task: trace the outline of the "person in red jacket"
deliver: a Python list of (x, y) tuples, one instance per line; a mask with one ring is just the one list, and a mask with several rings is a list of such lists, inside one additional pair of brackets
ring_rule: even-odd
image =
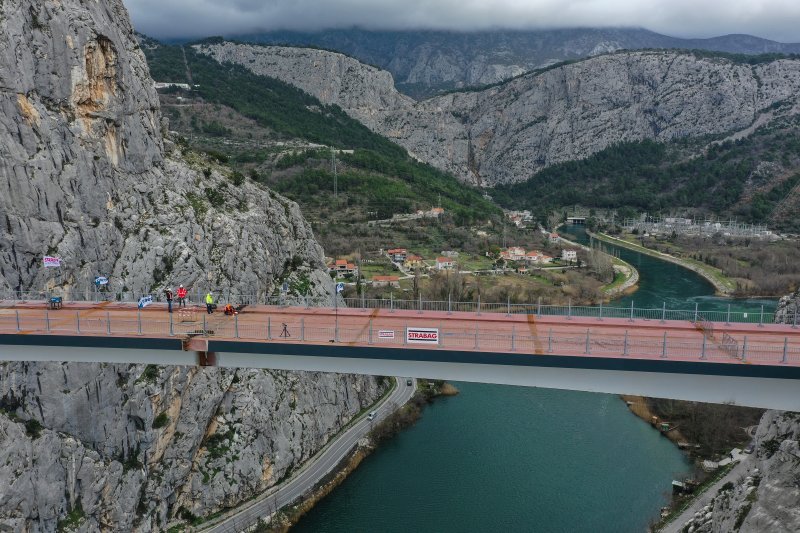
[(178, 305), (180, 307), (186, 307), (186, 303), (185, 300), (187, 295), (187, 291), (182, 284), (180, 286), (177, 291)]

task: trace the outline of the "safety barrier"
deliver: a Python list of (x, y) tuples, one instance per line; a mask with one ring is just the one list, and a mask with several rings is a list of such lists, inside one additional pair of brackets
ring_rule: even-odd
[[(475, 301), (465, 302), (446, 300), (402, 299), (386, 298), (382, 299), (366, 298), (347, 298), (327, 296), (317, 297), (290, 295), (271, 296), (267, 297), (227, 290), (215, 293), (215, 301), (240, 305), (267, 305), (283, 307), (293, 306), (314, 307), (345, 307), (349, 308), (399, 310), (454, 312), (521, 314), (541, 316), (586, 317), (599, 319), (610, 318), (625, 318), (631, 320), (688, 321), (702, 324), (715, 323), (751, 323), (766, 324), (774, 322), (775, 312), (765, 310), (764, 305), (744, 310), (733, 310), (730, 304), (726, 310), (700, 310), (697, 303), (694, 309), (668, 309), (665, 302), (661, 308), (636, 308), (633, 301), (628, 307), (599, 305), (595, 306), (556, 305), (543, 304), (541, 298), (535, 302), (521, 304), (508, 301), (504, 303)], [(97, 299), (85, 298), (85, 294), (72, 291), (53, 293), (4, 291), (0, 290), (0, 302), (14, 303), (19, 302), (47, 302), (52, 295), (61, 295), (65, 303), (102, 301)], [(105, 300), (124, 303), (136, 303), (144, 294), (132, 292), (104, 295)], [(192, 291), (187, 299), (189, 303), (204, 304), (204, 295), (199, 291)], [(789, 323), (797, 327), (800, 320), (800, 313), (796, 312), (788, 314)], [(153, 294), (153, 301), (164, 302), (163, 294)], [(177, 301), (172, 304), (177, 307)]]

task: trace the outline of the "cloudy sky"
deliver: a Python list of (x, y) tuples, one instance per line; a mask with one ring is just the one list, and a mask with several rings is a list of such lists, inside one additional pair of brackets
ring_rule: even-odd
[(531, 28), (623, 26), (636, 26), (679, 37), (708, 37), (732, 33), (746, 33), (785, 42), (800, 42), (800, 0), (124, 0), (138, 30), (157, 38), (223, 35), (275, 29), (292, 29), (307, 30), (358, 26), (373, 29), (403, 29), (428, 28), (466, 30), (499, 28)]

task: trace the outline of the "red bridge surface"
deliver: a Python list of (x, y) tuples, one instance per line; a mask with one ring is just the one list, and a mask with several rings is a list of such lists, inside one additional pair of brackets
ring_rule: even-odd
[(46, 310), (43, 303), (13, 304), (0, 309), (0, 334), (33, 336), (48, 335), (91, 337), (186, 339), (185, 350), (206, 351), (209, 341), (233, 341), (249, 343), (279, 343), (285, 345), (326, 345), (462, 351), (525, 354), (532, 356), (547, 355), (679, 361), (702, 361), (730, 365), (800, 366), (800, 330), (789, 325), (701, 323), (636, 319), (541, 316), (523, 314), (443, 312), (373, 309), (248, 306), (235, 316), (226, 316), (219, 310), (209, 316), (201, 305), (175, 311), (170, 315), (162, 303), (140, 310), (133, 304), (106, 303), (70, 303), (57, 310)]

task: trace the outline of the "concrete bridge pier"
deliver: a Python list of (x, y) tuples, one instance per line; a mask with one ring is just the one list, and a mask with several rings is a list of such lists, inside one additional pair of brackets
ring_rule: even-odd
[(183, 340), (183, 351), (194, 351), (197, 356), (196, 360), (198, 366), (205, 367), (213, 367), (217, 366), (217, 357), (216, 352), (209, 351), (208, 346), (208, 338), (204, 337), (197, 337), (193, 336)]

